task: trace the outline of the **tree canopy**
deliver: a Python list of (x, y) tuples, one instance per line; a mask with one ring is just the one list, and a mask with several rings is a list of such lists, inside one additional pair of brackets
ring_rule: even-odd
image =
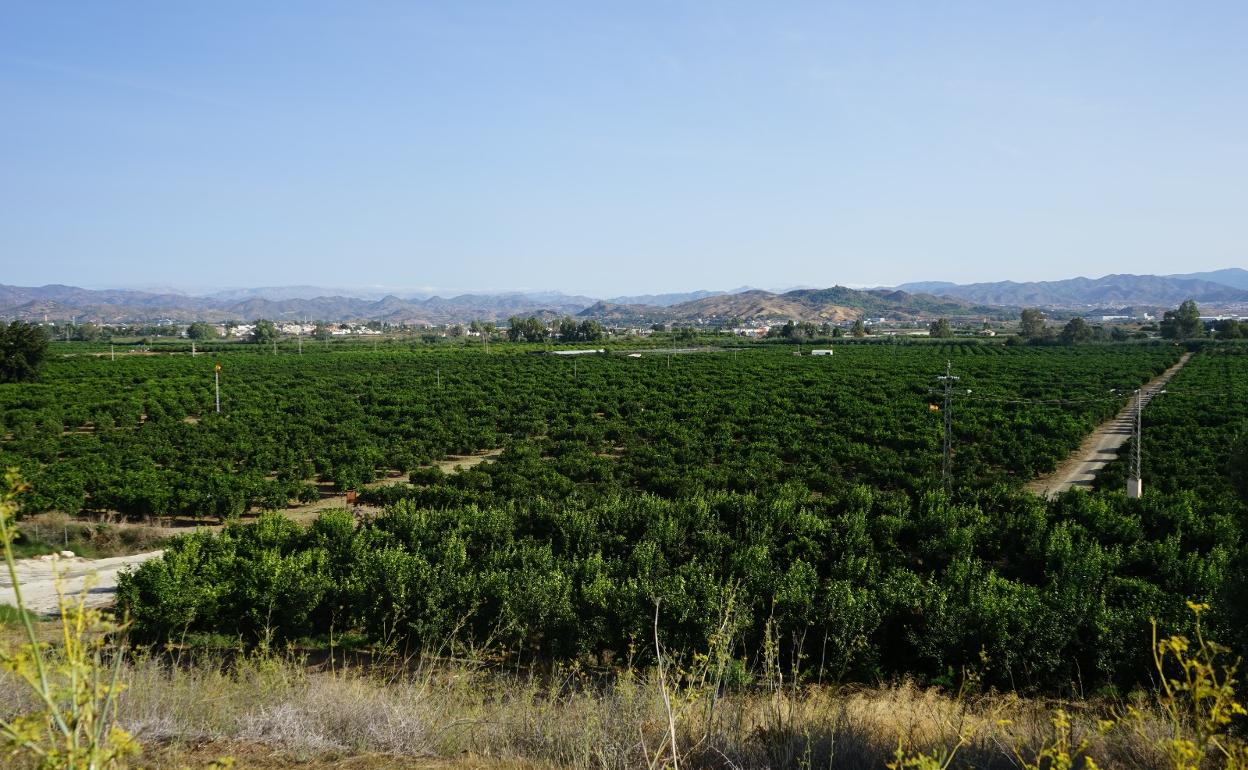
[(948, 318), (940, 318), (930, 323), (929, 328), (929, 336), (935, 338), (950, 338), (954, 336), (954, 333)]
[(821, 332), (820, 326), (807, 321), (797, 322), (789, 320), (781, 327), (772, 327), (767, 334), (768, 337), (779, 337), (787, 340), (800, 341), (814, 337)]
[(194, 322), (188, 327), (186, 333), (187, 337), (194, 340), (205, 340), (216, 339), (218, 335), (215, 325), (204, 322)]
[(40, 366), (46, 355), (49, 343), (46, 334), (41, 327), (21, 321), (13, 321), (6, 327), (0, 327), (0, 382), (12, 382), (33, 380), (37, 378)]
[(1036, 339), (1045, 336), (1045, 317), (1041, 310), (1037, 308), (1027, 308), (1022, 311), (1020, 317), (1019, 336), (1028, 339)]
[(1224, 319), (1216, 323), (1214, 328), (1217, 334), (1217, 339), (1240, 339), (1248, 337), (1248, 322), (1241, 322), (1236, 319)]
[(257, 344), (269, 344), (277, 340), (278, 334), (277, 326), (271, 321), (262, 319), (255, 321), (250, 337), (250, 341)]
[(540, 319), (531, 316), (527, 318), (513, 317), (509, 318), (508, 339), (512, 341), (541, 342), (547, 338), (549, 331), (546, 326)]
[(1160, 326), (1161, 336), (1168, 339), (1183, 340), (1203, 336), (1204, 330), (1200, 317), (1200, 311), (1195, 301), (1190, 299), (1183, 302), (1177, 310), (1166, 311)]
[(1084, 342), (1090, 339), (1093, 335), (1093, 331), (1081, 317), (1074, 317), (1067, 322), (1060, 334), (1060, 339), (1067, 344), (1074, 344)]

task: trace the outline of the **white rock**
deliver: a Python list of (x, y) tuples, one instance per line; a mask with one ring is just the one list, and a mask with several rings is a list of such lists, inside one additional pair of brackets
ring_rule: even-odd
[(75, 556), (74, 552), (70, 550), (64, 550), (59, 553), (59, 557), (66, 558), (74, 558)]

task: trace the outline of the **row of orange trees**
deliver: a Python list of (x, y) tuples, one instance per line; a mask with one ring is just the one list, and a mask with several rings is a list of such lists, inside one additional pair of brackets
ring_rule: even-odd
[[(0, 462), (19, 465), (36, 490), (26, 510), (112, 511), (141, 516), (218, 516), (275, 508), (316, 495), (315, 482), (357, 490), (385, 471), (418, 472), (443, 456), (488, 448), (511, 448), (520, 462), (534, 454), (561, 469), (559, 485), (599, 494), (645, 492), (669, 498), (720, 491), (763, 493), (792, 481), (824, 494), (856, 485), (921, 492), (939, 479), (941, 424), (935, 378), (950, 360), (959, 379), (954, 418), (957, 481), (971, 487), (1029, 477), (1050, 468), (1095, 424), (1123, 404), (1124, 394), (1177, 357), (1172, 347), (1114, 346), (1073, 349), (1015, 349), (996, 346), (844, 345), (835, 357), (795, 357), (779, 348), (678, 356), (587, 356), (572, 360), (502, 351), (309, 353), (283, 356), (237, 353), (222, 357), (222, 413), (215, 413), (211, 359), (180, 356), (137, 358), (79, 357), (49, 361), (42, 382), (0, 386)], [(444, 485), (430, 494), (455, 497), (457, 488)]]

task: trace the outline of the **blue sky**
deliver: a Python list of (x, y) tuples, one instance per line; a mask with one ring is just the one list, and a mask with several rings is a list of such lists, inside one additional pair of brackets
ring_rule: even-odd
[(382, 285), (460, 290), (551, 289), (599, 294), (754, 286), (893, 284), (911, 280), (1030, 280), (1124, 272), (1180, 272), (1248, 265), (1248, 6), (1242, 3), (676, 2), (117, 2), (4, 2), (0, 32), (0, 283), (105, 286)]

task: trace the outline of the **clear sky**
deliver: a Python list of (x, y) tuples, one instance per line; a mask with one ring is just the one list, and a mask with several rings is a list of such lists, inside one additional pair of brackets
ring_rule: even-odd
[(496, 289), (558, 289), (599, 295), (706, 288), (1059, 278), (1117, 272), (1183, 272), (1248, 264), (1248, 3), (1236, 2), (641, 2), (168, 2), (2, 0), (0, 12), (0, 284), (243, 286), (297, 284)]

